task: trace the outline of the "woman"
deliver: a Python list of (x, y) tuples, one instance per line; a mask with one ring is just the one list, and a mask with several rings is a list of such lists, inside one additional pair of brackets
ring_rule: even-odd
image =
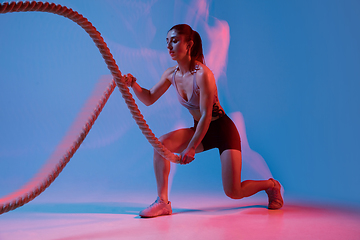
[[(127, 85), (132, 88), (138, 99), (148, 106), (157, 101), (167, 90), (171, 84), (175, 87), (180, 103), (187, 108), (194, 119), (194, 127), (177, 130), (161, 136), (160, 140), (171, 152), (180, 153), (181, 164), (187, 164), (193, 160), (196, 153), (215, 148), (219, 148), (222, 170), (223, 188), (227, 196), (234, 199), (239, 199), (250, 196), (260, 191), (265, 190), (269, 198), (268, 209), (278, 209), (282, 207), (283, 201), (280, 191), (281, 186), (278, 181), (272, 179), (260, 181), (247, 180), (241, 183), (241, 150), (240, 137), (234, 124), (225, 113), (219, 102), (216, 84), (212, 71), (204, 63), (201, 36), (189, 26), (184, 23), (173, 27), (168, 31), (166, 40), (169, 53), (172, 59), (177, 61), (177, 65), (166, 70), (158, 83), (149, 90), (141, 87), (130, 74), (126, 79)], [(154, 167), (157, 184), (158, 199), (151, 205), (139, 213), (140, 217), (152, 217), (172, 214), (171, 203), (168, 199), (168, 178), (170, 170), (170, 163), (154, 150)]]

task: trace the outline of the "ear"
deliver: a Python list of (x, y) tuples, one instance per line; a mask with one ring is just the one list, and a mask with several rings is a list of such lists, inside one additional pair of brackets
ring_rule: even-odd
[(193, 47), (194, 43), (191, 39), (187, 44), (189, 44), (187, 46), (187, 50), (189, 50)]

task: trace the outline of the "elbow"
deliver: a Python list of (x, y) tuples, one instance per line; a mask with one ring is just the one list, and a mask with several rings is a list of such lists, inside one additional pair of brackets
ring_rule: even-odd
[(144, 102), (145, 106), (150, 106), (154, 103), (151, 102)]
[(144, 106), (150, 106), (156, 101), (151, 100), (153, 99), (147, 99), (149, 100), (142, 102), (146, 105)]
[(151, 95), (149, 94), (147, 95), (141, 96), (137, 95), (139, 99), (145, 106), (149, 106), (153, 104), (154, 102), (152, 99)]
[(149, 106), (153, 104), (157, 101), (157, 98), (154, 98), (154, 97), (150, 95), (149, 98), (143, 103), (147, 106)]

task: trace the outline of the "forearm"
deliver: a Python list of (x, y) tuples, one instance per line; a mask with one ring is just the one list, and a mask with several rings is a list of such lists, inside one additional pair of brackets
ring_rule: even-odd
[(147, 106), (151, 105), (153, 103), (151, 98), (151, 94), (150, 90), (143, 88), (138, 84), (135, 81), (132, 86), (132, 88), (134, 92), (138, 99), (142, 102)]
[(190, 142), (189, 143), (187, 148), (191, 148), (196, 149), (203, 139), (207, 132), (210, 124), (211, 122), (211, 115), (209, 116), (205, 116), (209, 114), (204, 114), (200, 119), (196, 128), (196, 130)]

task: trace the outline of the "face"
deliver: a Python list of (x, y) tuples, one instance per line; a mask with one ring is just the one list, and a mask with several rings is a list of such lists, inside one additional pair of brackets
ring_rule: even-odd
[(189, 50), (188, 52), (189, 47), (189, 43), (184, 40), (185, 37), (183, 35), (179, 35), (175, 30), (172, 30), (168, 32), (166, 40), (167, 44), (167, 46), (170, 55), (173, 60), (180, 60), (189, 55)]

